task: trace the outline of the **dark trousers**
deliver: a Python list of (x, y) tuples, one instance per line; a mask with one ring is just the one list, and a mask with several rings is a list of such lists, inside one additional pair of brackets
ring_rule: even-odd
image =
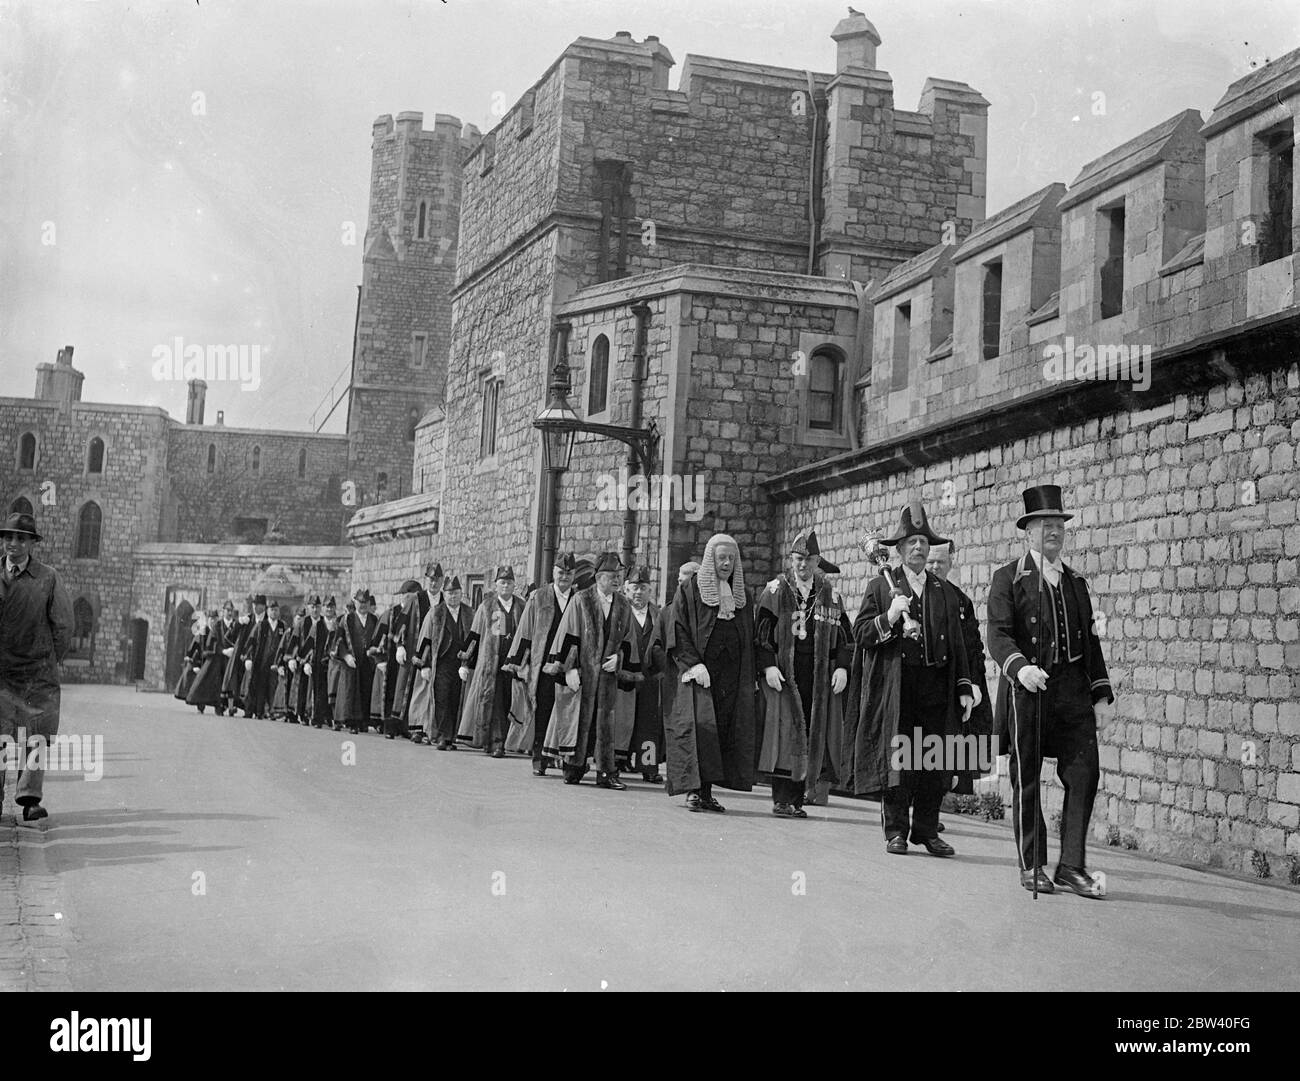
[(485, 750), (492, 751), (499, 747), (503, 746), (509, 729), (509, 709), (511, 704), (514, 680), (512, 674), (498, 669), (496, 674), (489, 737), (485, 742)]
[(1042, 757), (1057, 757), (1057, 775), (1064, 789), (1060, 843), (1060, 864), (1073, 868), (1086, 869), (1086, 836), (1100, 777), (1096, 724), (1088, 678), (1082, 662), (1059, 667), (1049, 674), (1048, 689), (1044, 692), (1041, 755), (1034, 755), (1035, 710), (1039, 695), (1027, 693), (1017, 682), (1012, 703), (1010, 773), (1013, 790), (1012, 814), (1021, 869), (1033, 868), (1037, 846), (1038, 866), (1047, 863), (1047, 833), (1041, 809), (1040, 780)]
[(542, 673), (539, 678), (536, 695), (535, 722), (535, 730), (532, 748), (532, 758), (534, 767), (541, 767), (547, 761), (543, 751), (543, 746), (547, 729), (554, 705), (555, 693), (555, 684), (551, 676)]
[(439, 662), (433, 682), (433, 691), (436, 722), (436, 739), (443, 743), (455, 743), (461, 705), (463, 684), (459, 678), (458, 667), (448, 662)]
[[(950, 783), (950, 773), (942, 769), (907, 769), (900, 772), (900, 783), (885, 790), (882, 800), (882, 817), (886, 838), (913, 836), (918, 840), (937, 839), (940, 805)], [(904, 665), (901, 669), (900, 692), (899, 734), (913, 740), (916, 728), (925, 736), (936, 735), (942, 738), (945, 732), (945, 720), (948, 710), (949, 681), (947, 668)]]
[[(800, 652), (796, 650), (793, 656), (795, 690), (799, 697), (804, 719), (804, 734), (807, 739), (813, 705), (813, 686), (815, 670), (815, 655), (812, 651)], [(787, 804), (802, 808), (805, 798), (805, 792), (809, 782), (816, 779), (798, 780), (773, 775), (772, 780), (772, 799), (774, 805)]]

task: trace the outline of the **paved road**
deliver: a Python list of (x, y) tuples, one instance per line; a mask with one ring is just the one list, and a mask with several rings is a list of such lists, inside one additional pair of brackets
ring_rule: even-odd
[(700, 816), (638, 781), (622, 794), (532, 777), (527, 763), (357, 736), (354, 764), (343, 764), (346, 735), (263, 721), (201, 716), (171, 698), (124, 688), (66, 687), (64, 731), (103, 736), (105, 772), (98, 783), (64, 775), (46, 783), (52, 823), (44, 833), (18, 828), (22, 866), (59, 914), (41, 920), (49, 951), (66, 955), (67, 980), (74, 989), (885, 989), (1170, 989), (1300, 989), (1300, 892), (1161, 864), (1113, 849), (1095, 853), (1094, 863), (1110, 875), (1112, 897), (1103, 903), (1058, 894), (1035, 903), (1018, 885), (1008, 827), (948, 818), (957, 859), (885, 855), (876, 805), (835, 799), (804, 822), (772, 819), (766, 792), (720, 794), (730, 813)]

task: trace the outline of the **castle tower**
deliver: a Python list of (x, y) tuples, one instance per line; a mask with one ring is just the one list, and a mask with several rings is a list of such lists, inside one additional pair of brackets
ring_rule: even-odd
[(371, 186), (348, 404), (349, 478), (356, 485), (358, 505), (378, 503), (411, 494), (415, 423), (444, 398), (451, 329), (451, 293), (455, 277), (462, 163), (467, 152), (460, 119), (437, 113), (432, 130), (424, 130), (422, 112), (380, 116), (373, 125)]

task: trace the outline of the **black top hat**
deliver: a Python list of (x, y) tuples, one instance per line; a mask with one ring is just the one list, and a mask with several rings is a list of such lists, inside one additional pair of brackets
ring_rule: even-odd
[(567, 571), (574, 571), (576, 568), (576, 558), (572, 552), (562, 553), (556, 557), (554, 565), (555, 568)]
[(0, 530), (0, 537), (8, 533), (25, 534), (32, 537), (36, 541), (43, 539), (37, 531), (34, 517), (30, 514), (20, 513), (12, 513), (5, 518), (3, 526)]
[(790, 550), (791, 554), (796, 554), (807, 557), (820, 555), (820, 551), (814, 530), (810, 528), (799, 532), (793, 540)]
[(450, 581), (444, 587), (444, 592), (457, 591), (462, 590), (462, 586), (458, 576), (453, 576)]
[(424, 576), (431, 578), (443, 578), (443, 569), (440, 562), (431, 562), (426, 564), (424, 571)]
[(494, 576), (494, 580), (502, 580), (515, 581), (515, 575), (512, 567), (508, 565), (502, 565), (497, 568)]
[(617, 554), (612, 552), (606, 552), (601, 554), (595, 564), (594, 573), (611, 572), (616, 572), (622, 569), (622, 563)]
[(265, 594), (258, 594), (253, 596), (252, 603), (257, 606), (267, 607), (267, 598)]
[(1017, 528), (1024, 529), (1030, 520), (1045, 517), (1059, 517), (1067, 521), (1073, 518), (1073, 514), (1064, 512), (1063, 508), (1061, 487), (1055, 485), (1038, 485), (1025, 490), (1023, 494), (1025, 513), (1017, 521)]
[(941, 538), (931, 530), (922, 505), (919, 500), (913, 500), (903, 510), (895, 537), (882, 539), (881, 543), (888, 546), (895, 546), (910, 537), (918, 535), (924, 536), (931, 545), (951, 543), (945, 538)]
[(640, 584), (648, 584), (652, 581), (649, 566), (642, 564), (634, 567), (627, 579), (627, 583)]

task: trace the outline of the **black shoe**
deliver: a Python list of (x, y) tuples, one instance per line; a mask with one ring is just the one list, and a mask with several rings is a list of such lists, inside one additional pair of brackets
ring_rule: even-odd
[(546, 776), (546, 766), (534, 766), (533, 771), (533, 776), (542, 777)]
[[(1055, 887), (1045, 870), (1040, 868), (1038, 872), (1038, 893), (1055, 893)], [(1020, 881), (1023, 888), (1032, 892), (1034, 888), (1034, 873), (1032, 869), (1020, 871)]]
[(596, 782), (596, 787), (613, 790), (626, 790), (628, 786), (619, 779), (616, 772), (598, 774)]
[(23, 821), (33, 821), (43, 819), (48, 817), (48, 811), (37, 803), (35, 804), (28, 804), (23, 806)]
[(1058, 864), (1053, 879), (1055, 885), (1067, 888), (1081, 896), (1098, 899), (1104, 896), (1091, 876), (1083, 869)]
[(937, 832), (941, 833), (945, 831), (945, 825), (940, 821), (937, 826)]
[(216, 715), (221, 716), (225, 716), (225, 709), (221, 707), (217, 707), (215, 711)]
[(779, 817), (795, 817), (795, 810), (792, 805), (785, 803), (773, 803), (772, 815)]
[(939, 857), (949, 857), (955, 855), (955, 849), (937, 836), (933, 838), (920, 838), (913, 834), (910, 838), (911, 843), (923, 846), (931, 855)]
[(797, 805), (792, 805), (793, 817), (805, 819), (808, 818), (807, 812), (803, 809), (802, 805), (795, 804)]
[(701, 797), (701, 806), (706, 811), (717, 813), (725, 813), (725, 807), (719, 803), (712, 795), (705, 797)]
[(498, 746), (490, 752), (491, 757), (498, 759), (502, 759), (506, 756), (503, 747)]
[(453, 741), (447, 741), (445, 749), (449, 751), (454, 751), (458, 750), (457, 744)]
[(201, 704), (197, 706), (198, 713), (203, 714), (205, 711), (206, 706)]
[(391, 733), (385, 733), (385, 739), (390, 740), (395, 740), (395, 735)]
[(907, 854), (908, 850), (907, 840), (901, 836), (897, 836), (888, 839), (886, 851), (890, 854)]

